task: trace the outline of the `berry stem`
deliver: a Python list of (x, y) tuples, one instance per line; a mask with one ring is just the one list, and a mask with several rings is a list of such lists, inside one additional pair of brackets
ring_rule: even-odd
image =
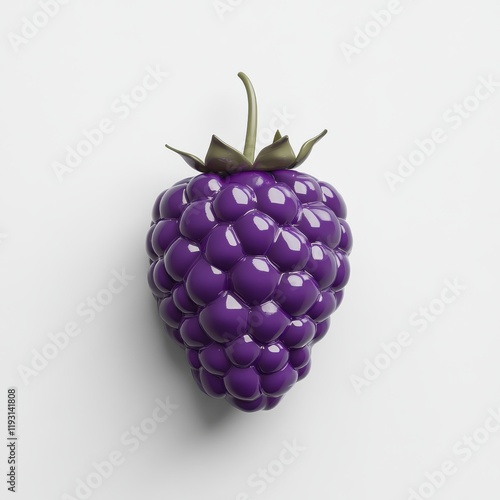
[(248, 101), (248, 114), (246, 136), (243, 154), (252, 164), (256, 156), (255, 155), (257, 128), (257, 104), (255, 91), (251, 82), (244, 72), (239, 72), (238, 76), (243, 82), (246, 90)]

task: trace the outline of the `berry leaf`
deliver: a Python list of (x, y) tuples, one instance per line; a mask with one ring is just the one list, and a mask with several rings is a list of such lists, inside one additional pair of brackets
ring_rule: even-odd
[(284, 136), (262, 149), (258, 155), (253, 165), (253, 170), (258, 170), (265, 171), (290, 168), (291, 165), (294, 164), (295, 159), (295, 155), (289, 141), (288, 136)]
[(213, 135), (211, 143), (205, 159), (205, 165), (206, 171), (215, 172), (230, 172), (246, 170), (250, 170), (252, 166), (251, 162), (240, 152), (222, 141), (217, 136)]
[(203, 173), (207, 172), (205, 165), (202, 160), (195, 156), (189, 153), (181, 151), (172, 147), (167, 144), (165, 144), (166, 147), (180, 155), (186, 162), (189, 166)]
[(312, 150), (313, 146), (328, 132), (325, 128), (321, 133), (309, 140), (304, 143), (301, 148), (294, 163), (290, 168), (294, 168), (298, 166), (304, 162), (307, 158)]

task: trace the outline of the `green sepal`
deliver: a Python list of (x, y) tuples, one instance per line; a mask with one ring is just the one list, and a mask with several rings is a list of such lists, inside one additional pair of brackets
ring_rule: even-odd
[(256, 159), (253, 165), (253, 169), (256, 170), (266, 171), (280, 169), (287, 169), (295, 162), (296, 158), (292, 148), (289, 142), (288, 136), (284, 136), (261, 150)]
[(167, 144), (165, 144), (166, 147), (180, 155), (186, 162), (189, 166), (200, 172), (204, 173), (207, 172), (205, 165), (202, 160), (195, 156), (189, 153), (181, 151), (172, 147)]
[(295, 156), (287, 135), (282, 137), (280, 131), (276, 130), (272, 144), (262, 149), (254, 162), (257, 127), (257, 103), (254, 89), (249, 79), (244, 73), (240, 72), (238, 76), (244, 83), (247, 95), (248, 105), (248, 111), (247, 130), (244, 149), (242, 153), (213, 135), (211, 143), (204, 162), (199, 158), (189, 153), (181, 151), (166, 144), (167, 148), (177, 153), (193, 168), (201, 173), (214, 172), (222, 175), (242, 171), (249, 171), (253, 170), (270, 171), (281, 169), (292, 169), (302, 164), (308, 157), (316, 143), (327, 133), (326, 129), (319, 134), (303, 144), (297, 156)]
[(228, 173), (237, 171), (248, 170), (252, 169), (252, 163), (240, 152), (231, 146), (225, 143), (216, 136), (214, 134), (205, 159), (205, 170), (211, 172), (226, 172)]
[(304, 162), (307, 158), (311, 152), (313, 147), (320, 139), (326, 135), (328, 129), (324, 129), (321, 133), (309, 140), (304, 143), (301, 148), (296, 158), (294, 163), (292, 164), (290, 168), (295, 168)]

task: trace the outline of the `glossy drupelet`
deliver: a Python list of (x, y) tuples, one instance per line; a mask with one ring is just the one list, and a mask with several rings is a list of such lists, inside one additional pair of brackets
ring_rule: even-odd
[(348, 257), (353, 241), (346, 219), (346, 208), (342, 198), (332, 186), (304, 173), (292, 170), (277, 170), (270, 172), (242, 172), (222, 176), (206, 173), (182, 181), (160, 194), (153, 208), (153, 222), (147, 236), (147, 248), (151, 263), (148, 280), (157, 301), (160, 314), (171, 337), (186, 349), (187, 358), (197, 384), (209, 397), (222, 398), (246, 412), (273, 408), (295, 382), (305, 377), (310, 369), (311, 348), (328, 330), (330, 316), (340, 304), (349, 275)]

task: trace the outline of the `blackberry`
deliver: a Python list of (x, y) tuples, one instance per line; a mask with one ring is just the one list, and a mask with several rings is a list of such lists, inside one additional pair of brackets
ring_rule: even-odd
[(349, 255), (352, 245), (352, 236), (346, 220), (346, 206), (340, 194), (329, 184), (304, 173), (292, 170), (306, 159), (315, 143), (325, 135), (326, 130), (303, 145), (298, 155), (294, 154), (287, 137), (277, 132), (272, 144), (266, 147), (254, 158), (257, 110), (254, 89), (245, 74), (239, 73), (247, 91), (249, 111), (245, 149), (241, 153), (214, 136), (205, 160), (167, 146), (181, 156), (201, 174), (183, 180), (161, 193), (154, 204), (151, 226), (147, 236), (147, 250), (150, 260), (148, 282), (169, 335), (185, 349), (192, 373), (201, 390), (213, 398), (223, 398), (239, 409), (249, 411), (273, 408), (288, 390), (310, 371), (312, 346), (327, 333), (330, 316), (340, 305), (349, 276)]

